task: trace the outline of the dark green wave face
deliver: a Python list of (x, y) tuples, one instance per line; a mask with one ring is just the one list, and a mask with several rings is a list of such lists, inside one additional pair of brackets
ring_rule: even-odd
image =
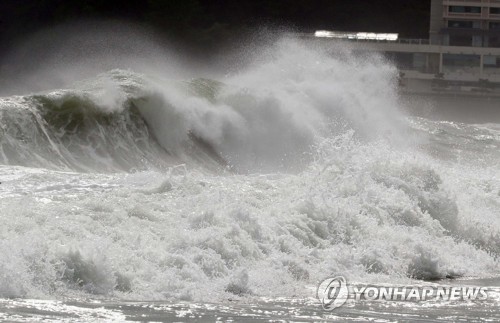
[[(8, 98), (0, 102), (0, 133), (1, 147), (0, 164), (51, 168), (65, 170), (90, 171), (127, 171), (150, 168), (163, 168), (181, 160), (161, 146), (148, 126), (137, 105), (149, 100), (144, 94), (144, 90), (120, 75), (117, 70), (109, 74), (116, 80), (126, 82), (118, 85), (118, 97), (107, 106), (107, 102), (101, 102), (95, 92), (101, 89), (64, 90), (21, 97)], [(190, 93), (213, 101), (220, 83), (201, 79), (178, 84)], [(203, 140), (203, 150), (211, 145)], [(212, 151), (211, 155), (220, 160), (220, 156)], [(200, 137), (192, 143), (202, 141)]]
[(128, 171), (136, 167), (141, 167), (158, 164), (164, 152), (154, 140), (139, 112), (130, 103), (126, 103), (122, 112), (103, 113), (95, 103), (86, 98), (79, 97), (74, 94), (64, 94), (54, 99), (39, 95), (23, 99), (23, 106), (3, 107), (1, 114), (1, 121), (3, 125), (2, 142), (3, 157), (1, 161), (3, 164), (52, 168), (66, 170), (88, 171), (95, 170), (107, 171), (122, 170)]

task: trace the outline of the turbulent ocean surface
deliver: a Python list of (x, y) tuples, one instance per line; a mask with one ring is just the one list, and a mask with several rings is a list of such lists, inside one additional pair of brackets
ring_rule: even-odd
[[(122, 320), (133, 317), (170, 320), (247, 318), (312, 320), (346, 318), (426, 319), (500, 318), (498, 285), (500, 244), (500, 125), (435, 121), (409, 116), (397, 91), (397, 70), (382, 58), (331, 54), (327, 51), (288, 40), (276, 44), (252, 64), (218, 78), (205, 75), (181, 79), (129, 69), (112, 69), (57, 89), (0, 98), (0, 320), (28, 320), (46, 317), (63, 320)], [(471, 279), (491, 288), (490, 299), (482, 303), (382, 304), (351, 304), (339, 312), (325, 313), (314, 299), (316, 285), (326, 277), (342, 273), (350, 282), (376, 284), (467, 284)]]

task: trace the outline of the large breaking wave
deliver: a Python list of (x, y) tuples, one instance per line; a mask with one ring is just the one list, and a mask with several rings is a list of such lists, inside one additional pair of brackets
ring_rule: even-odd
[(400, 111), (396, 89), (396, 69), (379, 57), (355, 57), (349, 51), (337, 49), (336, 53), (287, 39), (269, 48), (251, 66), (221, 78), (172, 79), (164, 75), (142, 74), (127, 70), (113, 70), (65, 89), (0, 99), (0, 196), (2, 225), (0, 229), (0, 296), (110, 295), (125, 299), (191, 299), (211, 301), (240, 296), (309, 296), (307, 287), (333, 273), (342, 273), (355, 281), (401, 281), (466, 276), (486, 276), (498, 273), (500, 192), (498, 160), (499, 132), (495, 125), (479, 126), (432, 122), (424, 119), (406, 118)]
[[(78, 83), (71, 89), (3, 99), (0, 104), (3, 136), (0, 156), (4, 164), (51, 167), (61, 169), (127, 170), (145, 165), (172, 164), (176, 161), (191, 162), (195, 155), (188, 152), (190, 144), (194, 142), (208, 149), (230, 165), (242, 171), (292, 170), (303, 166), (311, 146), (343, 125), (356, 129), (359, 136), (397, 138), (400, 125), (395, 93), (392, 89), (395, 78), (395, 70), (379, 58), (343, 60), (327, 56), (324, 49), (310, 50), (296, 43), (283, 42), (256, 65), (217, 81), (208, 79), (173, 80), (163, 76), (150, 77), (129, 71), (115, 70), (101, 75), (97, 78)], [(161, 150), (168, 155), (159, 154)]]

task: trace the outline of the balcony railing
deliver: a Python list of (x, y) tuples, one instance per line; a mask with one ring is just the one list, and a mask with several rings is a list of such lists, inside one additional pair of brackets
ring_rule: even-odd
[(480, 19), (487, 18), (485, 14), (477, 13), (465, 13), (451, 12), (445, 11), (444, 13), (444, 17), (447, 18), (461, 18), (476, 19)]
[(427, 39), (411, 39), (399, 38), (396, 40), (383, 40), (365, 39), (361, 39), (352, 38), (348, 39), (343, 39), (345, 40), (354, 42), (373, 43), (384, 43), (401, 44), (422, 45), (429, 45), (431, 40)]
[(446, 5), (448, 5), (458, 3), (471, 4), (480, 5), (484, 5), (488, 6), (490, 4), (500, 4), (500, 0), (443, 0), (443, 4)]
[(465, 19), (474, 21), (481, 20), (479, 21), (488, 20), (500, 20), (500, 14), (492, 14), (486, 11), (481, 14), (479, 13), (462, 13), (444, 12), (443, 17), (449, 19), (457, 18), (461, 19)]
[[(491, 13), (489, 8), (500, 8), (500, 0), (442, 0), (445, 7), (443, 14), (443, 18), (450, 19), (456, 18), (460, 19), (475, 20), (500, 20), (500, 13)], [(470, 7), (480, 7), (482, 11), (478, 12), (457, 12), (449, 11), (448, 7), (454, 6), (459, 5)]]

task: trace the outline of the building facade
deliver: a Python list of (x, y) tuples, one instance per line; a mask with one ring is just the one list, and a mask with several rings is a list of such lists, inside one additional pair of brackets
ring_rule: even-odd
[(431, 44), (450, 46), (463, 46), (500, 48), (500, 0), (431, 0), (431, 13), (430, 36)]
[[(429, 39), (393, 39), (383, 38), (365, 39), (357, 37), (347, 39), (350, 48), (361, 53), (370, 52), (381, 53), (399, 69), (402, 89), (410, 93), (420, 93), (424, 95), (436, 94), (453, 96), (458, 95), (495, 97), (500, 100), (500, 0), (431, 0), (431, 13)], [(324, 37), (324, 41), (329, 41), (339, 34), (344, 35), (353, 33), (323, 32), (316, 32), (316, 37)]]

